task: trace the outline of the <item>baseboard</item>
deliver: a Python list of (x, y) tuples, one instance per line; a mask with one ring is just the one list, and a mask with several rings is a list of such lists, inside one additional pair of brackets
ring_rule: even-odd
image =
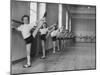
[(23, 58), (12, 61), (11, 60), (11, 64), (15, 64), (22, 61), (26, 59), (26, 57)]

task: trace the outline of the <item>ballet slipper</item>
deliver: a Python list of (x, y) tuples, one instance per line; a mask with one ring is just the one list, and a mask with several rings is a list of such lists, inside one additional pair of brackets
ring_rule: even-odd
[(54, 54), (57, 52), (53, 51)]
[(47, 56), (42, 56), (41, 59), (45, 59), (46, 57)]
[(27, 64), (22, 66), (25, 68), (28, 68), (32, 66)]

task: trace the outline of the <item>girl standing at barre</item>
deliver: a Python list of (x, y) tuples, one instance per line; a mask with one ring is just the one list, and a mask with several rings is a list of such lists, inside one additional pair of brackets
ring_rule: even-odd
[[(48, 33), (51, 31), (49, 31), (53, 26), (54, 28), (55, 24), (50, 26), (51, 27), (47, 27), (47, 23), (45, 22), (44, 21), (42, 28), (38, 31), (40, 31), (41, 38), (42, 46), (42, 50), (43, 56), (40, 58), (44, 59), (46, 57), (45, 53), (46, 55), (45, 51), (46, 39), (49, 35)], [(48, 34), (48, 35), (47, 36), (47, 34)]]
[(31, 60), (30, 55), (31, 49), (31, 45), (33, 41), (33, 39), (34, 41), (38, 31), (39, 30), (43, 23), (43, 21), (40, 21), (37, 26), (33, 33), (30, 33), (30, 32), (34, 26), (35, 23), (30, 24), (29, 21), (29, 16), (28, 15), (24, 15), (23, 17), (22, 15), (22, 20), (23, 24), (22, 24), (18, 27), (17, 28), (13, 27), (15, 29), (19, 31), (21, 31), (24, 41), (25, 39), (26, 49), (26, 54), (27, 60), (27, 64), (22, 67), (26, 68), (31, 67)]
[(59, 50), (63, 49), (63, 43), (64, 45), (63, 37), (64, 39), (63, 34), (64, 26), (62, 26), (58, 29), (57, 38), (58, 46)]
[[(57, 27), (57, 25), (53, 27), (51, 34), (51, 36), (53, 44), (53, 53), (57, 52), (56, 51), (56, 46), (57, 34), (59, 30)], [(59, 46), (58, 49), (59, 51)]]
[(40, 34), (42, 46), (42, 50), (43, 56), (40, 58), (45, 58), (45, 47), (46, 39), (46, 35), (48, 31), (47, 24), (48, 23), (44, 22), (42, 28), (38, 31), (40, 31)]

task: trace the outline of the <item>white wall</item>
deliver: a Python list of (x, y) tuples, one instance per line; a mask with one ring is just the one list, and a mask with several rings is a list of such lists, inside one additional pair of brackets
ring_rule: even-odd
[(14, 1), (12, 0), (11, 7), (11, 18), (17, 20), (21, 21), (21, 17), (24, 15), (30, 15), (30, 9), (29, 11), (30, 7), (30, 3), (29, 2), (21, 1)]
[[(25, 51), (26, 47), (25, 49), (25, 43), (22, 37), (21, 33), (20, 33), (16, 31), (11, 31), (11, 48), (12, 58), (11, 56), (12, 60), (12, 61), (20, 59), (25, 57), (26, 55), (26, 49)], [(30, 14), (29, 11), (30, 13), (29, 8), (29, 3), (27, 2), (17, 2), (13, 1), (11, 4), (11, 18), (16, 20), (21, 21), (21, 17), (24, 15), (29, 15)]]
[(26, 54), (26, 50), (25, 43), (21, 35), (21, 33), (19, 33), (16, 31), (12, 31), (11, 44), (11, 50), (12, 58), (11, 56), (12, 60), (13, 61), (19, 59), (20, 59), (26, 56), (25, 52)]
[(62, 25), (66, 25), (66, 6), (63, 5), (62, 16)]

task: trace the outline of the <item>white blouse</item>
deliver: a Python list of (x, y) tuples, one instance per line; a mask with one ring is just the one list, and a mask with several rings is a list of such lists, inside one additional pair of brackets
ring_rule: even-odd
[(40, 31), (41, 35), (46, 34), (48, 32), (48, 28), (42, 28), (44, 29), (40, 29)]
[(24, 39), (29, 37), (31, 35), (30, 30), (33, 28), (34, 24), (33, 23), (31, 24), (24, 24), (18, 27), (17, 29), (19, 32), (20, 30), (22, 34)]
[(59, 29), (52, 31), (51, 33), (51, 37), (57, 36), (58, 30)]

